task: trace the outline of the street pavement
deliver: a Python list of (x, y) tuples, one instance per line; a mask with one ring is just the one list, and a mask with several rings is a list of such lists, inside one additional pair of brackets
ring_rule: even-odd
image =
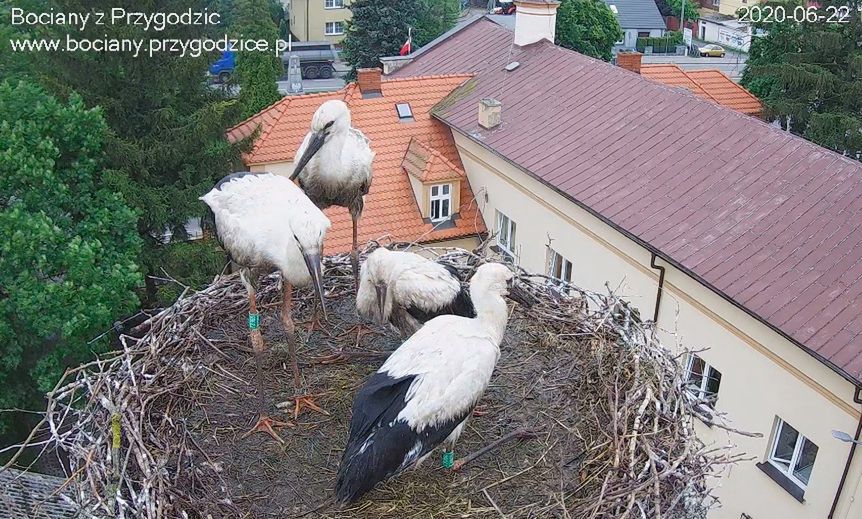
[[(727, 75), (734, 81), (738, 82), (746, 65), (748, 54), (728, 49), (724, 58), (691, 56), (661, 55), (644, 55), (641, 63), (648, 64), (674, 63), (684, 70), (716, 69), (720, 70)], [(693, 45), (704, 45), (706, 43), (695, 41)]]

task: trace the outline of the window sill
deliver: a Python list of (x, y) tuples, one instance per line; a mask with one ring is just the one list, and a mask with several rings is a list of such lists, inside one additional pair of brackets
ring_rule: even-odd
[(804, 503), (804, 490), (801, 488), (777, 468), (767, 461), (765, 462), (761, 462), (756, 464), (757, 467), (792, 496), (800, 503)]

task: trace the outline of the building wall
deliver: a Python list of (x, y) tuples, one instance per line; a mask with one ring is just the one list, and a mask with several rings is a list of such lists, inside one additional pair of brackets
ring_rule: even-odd
[[(762, 433), (763, 437), (749, 438), (699, 424), (698, 433), (707, 445), (719, 446), (731, 444), (752, 460), (738, 463), (717, 480), (715, 492), (724, 505), (711, 513), (711, 519), (739, 519), (744, 512), (753, 519), (782, 518), (825, 518), (829, 512), (850, 447), (830, 437), (832, 428), (854, 433), (861, 413), (852, 400), (854, 389), (851, 384), (793, 344), (680, 271), (666, 265), (667, 272), (659, 322), (662, 340), (670, 347), (679, 348), (680, 343), (694, 350), (708, 348), (698, 354), (723, 374), (716, 409), (728, 413), (736, 429)], [(518, 263), (528, 271), (546, 271), (547, 243), (573, 263), (573, 282), (590, 290), (605, 291), (605, 282), (640, 308), (643, 318), (652, 318), (657, 290), (657, 272), (650, 268), (651, 253), (567, 199), (461, 134), (454, 135), (473, 191), (488, 194), (478, 199), (490, 233), (496, 229), (496, 211), (501, 211), (516, 222), (516, 251)], [(766, 459), (775, 417), (780, 416), (819, 447), (804, 503), (800, 503), (754, 465)], [(835, 519), (862, 518), (862, 505), (853, 497), (862, 497), (862, 453), (852, 466)]]
[(707, 20), (701, 19), (699, 24), (700, 28), (697, 34), (698, 38), (711, 43), (716, 43), (729, 48), (739, 49), (747, 52), (750, 46), (751, 36), (747, 30), (742, 30), (730, 27)]
[[(291, 0), (288, 8), (291, 32), (302, 41), (328, 41), (339, 44), (345, 35), (325, 35), (325, 22), (342, 22), (346, 31), (346, 21), (350, 19), (351, 13), (348, 8), (351, 0), (344, 0), (344, 8), (325, 8), (325, 0)], [(306, 27), (306, 19), (308, 23)]]

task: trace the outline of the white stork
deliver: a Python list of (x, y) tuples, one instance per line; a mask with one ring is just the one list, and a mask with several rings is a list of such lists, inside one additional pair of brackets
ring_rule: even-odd
[[(330, 226), (330, 221), (305, 195), (294, 183), (283, 177), (266, 173), (259, 174), (246, 172), (233, 174), (224, 178), (209, 192), (201, 198), (213, 211), (219, 240), (233, 262), (240, 267), (240, 277), (248, 292), (249, 304), (249, 326), (253, 349), (257, 361), (258, 379), (260, 384), (261, 357), (266, 349), (259, 327), (259, 316), (255, 299), (257, 270), (273, 267), (281, 272), (284, 293), (282, 308), (282, 319), (287, 335), (295, 388), (295, 418), (303, 406), (322, 412), (309, 395), (300, 395), (301, 380), (295, 352), (296, 346), (295, 326), (291, 314), (293, 286), (306, 286), (311, 284), (324, 310), (321, 268), (321, 258), (325, 234)], [(265, 431), (281, 442), (272, 427), (285, 424), (270, 418), (264, 413), (250, 432)]]
[(375, 155), (369, 145), (369, 141), (361, 131), (351, 127), (351, 114), (346, 104), (339, 100), (330, 100), (323, 103), (316, 111), (312, 119), (311, 128), (297, 151), (294, 162), (295, 167), (290, 180), (299, 179), (299, 185), (319, 208), (324, 209), (334, 205), (348, 208), (352, 219), (352, 249), (351, 258), (355, 283), (358, 290), (358, 271), (357, 240), (358, 224), (364, 205), (364, 196), (368, 193), (372, 179), (372, 163)]
[(446, 314), (430, 320), (392, 354), (375, 374), (364, 383), (354, 400), (348, 440), (338, 472), (336, 487), (336, 499), (341, 502), (354, 502), (379, 482), (393, 476), (423, 460), (440, 444), (445, 444), (448, 451), (453, 446), (477, 402), (487, 387), (498, 358), (508, 318), (508, 310), (504, 295), (523, 301), (521, 292), (512, 287), (513, 274), (505, 265), (492, 263), (480, 266), (470, 282), (470, 293), (477, 315), (474, 319)]
[(391, 251), (382, 247), (369, 254), (362, 266), (356, 304), (358, 312), (362, 317), (382, 323), (389, 322), (406, 337), (410, 336), (426, 322), (440, 315), (451, 314), (472, 318), (476, 315), (468, 290), (463, 288), (456, 270), (414, 253), (402, 251)]

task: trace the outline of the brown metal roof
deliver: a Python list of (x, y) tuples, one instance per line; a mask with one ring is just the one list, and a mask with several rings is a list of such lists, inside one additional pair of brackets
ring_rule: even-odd
[[(439, 105), (435, 116), (561, 193), (807, 350), (850, 381), (862, 382), (862, 171), (862, 165), (758, 120), (700, 98), (691, 93), (648, 80), (615, 66), (542, 42), (521, 48), (511, 45), (512, 33), (488, 20), (480, 20), (431, 49), (394, 75), (473, 72), (478, 74)], [(489, 131), (477, 125), (477, 104), (481, 97), (493, 97), (503, 101), (502, 125)], [(521, 64), (513, 72), (503, 71), (504, 64), (515, 61)]]

